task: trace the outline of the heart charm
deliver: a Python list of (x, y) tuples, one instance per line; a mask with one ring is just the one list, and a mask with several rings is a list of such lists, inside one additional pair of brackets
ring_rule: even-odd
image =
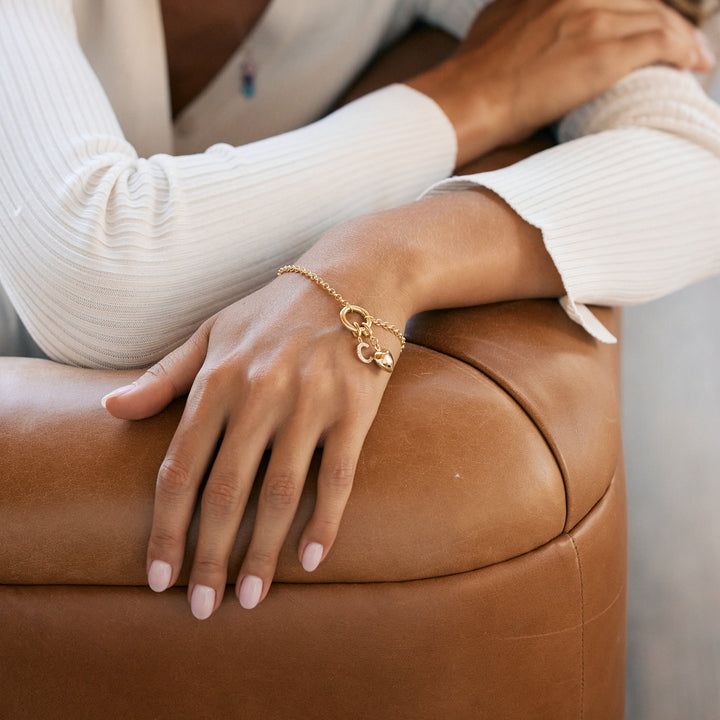
[(388, 372), (392, 372), (394, 368), (394, 360), (390, 352), (386, 350), (375, 352), (373, 359), (377, 365)]

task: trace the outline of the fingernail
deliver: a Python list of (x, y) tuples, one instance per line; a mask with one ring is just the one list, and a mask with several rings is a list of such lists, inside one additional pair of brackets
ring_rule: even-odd
[(170, 584), (172, 573), (172, 566), (166, 562), (158, 560), (154, 560), (151, 564), (148, 574), (148, 583), (151, 589), (156, 592), (162, 592), (168, 588)]
[(242, 607), (246, 609), (253, 609), (259, 602), (263, 587), (261, 578), (253, 575), (246, 575), (241, 584), (239, 594), (239, 601)]
[(195, 618), (202, 620), (209, 618), (213, 611), (216, 594), (212, 588), (202, 585), (196, 585), (193, 590), (191, 598), (191, 611)]
[(696, 28), (695, 32), (699, 48), (704, 60), (709, 64), (714, 65), (716, 61), (715, 55), (712, 50), (707, 36), (700, 30)]
[(304, 569), (308, 572), (314, 571), (319, 565), (322, 558), (323, 550), (323, 546), (319, 543), (310, 541), (303, 552), (301, 563)]
[(114, 398), (123, 395), (132, 390), (136, 388), (136, 382), (129, 385), (123, 386), (114, 390), (106, 395), (101, 399), (101, 403), (104, 408), (106, 407), (106, 402), (110, 397)]

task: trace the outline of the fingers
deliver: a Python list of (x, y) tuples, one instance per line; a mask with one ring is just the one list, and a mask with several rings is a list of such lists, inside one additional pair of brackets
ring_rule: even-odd
[(322, 462), (318, 478), (316, 502), (314, 512), (303, 533), (298, 548), (300, 561), (307, 572), (313, 571), (326, 556), (336, 539), (341, 520), (351, 492), (361, 449), (373, 418), (369, 417), (358, 426), (338, 427), (336, 431), (329, 434), (324, 446)]
[(273, 418), (270, 408), (260, 408), (260, 413), (244, 413), (239, 421), (227, 428), (223, 442), (203, 492), (201, 504), (199, 537), (188, 587), (189, 602), (194, 616), (199, 619), (207, 619), (221, 603), (227, 581), (227, 567), (229, 558), (261, 458), (272, 430)]
[(153, 366), (133, 384), (119, 388), (102, 398), (101, 403), (110, 414), (118, 418), (133, 420), (146, 418), (156, 414), (166, 407), (171, 401), (189, 391), (195, 378), (202, 366), (206, 356), (210, 324), (206, 323), (182, 345)]
[(654, 48), (654, 57), (648, 62), (663, 62), (674, 65), (682, 69), (689, 69), (704, 71), (711, 69), (715, 60), (704, 34), (673, 9), (659, 1), (656, 5), (656, 12), (648, 14), (657, 18), (656, 22), (650, 17), (644, 18), (647, 27), (642, 27), (640, 22), (627, 22), (625, 33), (625, 39), (632, 40), (634, 36), (639, 39), (645, 34), (649, 35), (647, 44)]
[(615, 52), (626, 61), (629, 70), (657, 63), (665, 63), (683, 69), (704, 72), (711, 70), (715, 64), (715, 58), (703, 34), (699, 31), (691, 28), (679, 30), (661, 22), (653, 29), (642, 30), (619, 39), (612, 44), (611, 52)]
[(252, 609), (266, 596), (276, 569), (278, 557), (295, 515), (312, 457), (322, 428), (314, 424), (310, 416), (296, 416), (291, 425), (284, 429), (276, 436), (270, 461), (262, 484), (252, 538), (237, 579), (236, 590), (241, 607)]
[(711, 69), (715, 60), (705, 36), (677, 12), (660, 2), (636, 1), (632, 3), (628, 0), (625, 6), (616, 8), (613, 3), (597, 6), (589, 6), (569, 15), (562, 24), (562, 34), (576, 38), (585, 46), (590, 43), (606, 47), (608, 62), (603, 65), (616, 67), (622, 74), (646, 65), (662, 62), (684, 69), (703, 71)]
[(217, 404), (216, 395), (208, 390), (208, 383), (200, 377), (189, 395), (185, 410), (158, 474), (151, 534), (148, 545), (147, 561), (148, 583), (153, 590), (160, 592), (176, 582), (183, 560), (186, 536), (195, 504), (199, 487), (223, 429), (226, 410)]

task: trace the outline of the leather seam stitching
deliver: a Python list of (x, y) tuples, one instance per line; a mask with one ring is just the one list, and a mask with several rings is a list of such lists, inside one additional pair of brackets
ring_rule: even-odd
[(473, 369), (491, 381), (507, 395), (520, 408), (536, 429), (548, 448), (556, 464), (562, 480), (565, 499), (565, 518), (562, 526), (568, 531), (569, 502), (567, 470), (551, 440), (540, 426), (533, 415), (521, 400), (521, 396), (512, 391), (512, 388), (502, 381), (501, 377), (495, 374), (488, 368), (484, 366), (482, 368), (467, 359), (441, 351), (424, 344), (409, 340), (409, 343), (445, 357), (451, 358)]
[(580, 707), (579, 718), (583, 720), (584, 714), (585, 665), (585, 614), (584, 587), (582, 563), (575, 539), (572, 535), (567, 534), (574, 550), (578, 568), (580, 596), (580, 637), (581, 659)]

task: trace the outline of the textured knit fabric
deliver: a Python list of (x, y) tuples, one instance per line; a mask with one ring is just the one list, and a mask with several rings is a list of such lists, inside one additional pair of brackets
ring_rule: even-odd
[[(275, 267), (295, 258), (331, 226), (353, 216), (407, 202), (449, 174), (455, 161), (455, 136), (446, 118), (432, 100), (401, 85), (377, 92), (306, 128), (257, 142), (249, 142), (303, 125), (322, 114), (370, 58), (420, 16), (461, 36), (486, 0), (377, 0), (360, 2), (274, 0), (255, 30), (206, 90), (170, 125), (160, 12), (154, 0), (0, 0), (0, 283), (36, 342), (51, 358), (85, 366), (126, 367), (147, 365), (181, 342), (207, 316), (271, 279)], [(719, 113), (690, 76), (666, 68), (640, 71), (566, 119), (559, 129), (564, 144), (509, 168), (435, 186), (432, 193), (477, 183), (496, 190), (526, 219), (540, 228), (569, 294), (562, 302), (571, 316), (602, 340), (613, 340), (583, 304), (641, 302), (719, 270), (720, 220), (711, 198), (720, 188)], [(237, 92), (238, 68), (249, 53), (259, 66), (257, 97), (249, 101)]]
[(427, 195), (484, 185), (504, 198), (522, 218), (542, 230), (545, 244), (559, 271), (567, 294), (561, 301), (568, 314), (601, 341), (614, 342), (615, 338), (600, 324), (585, 304), (626, 305), (646, 302), (720, 271), (720, 107), (707, 97), (691, 74), (654, 66), (636, 71), (609, 91), (571, 114), (559, 126), (560, 145), (499, 171), (447, 179), (431, 189)]
[[(0, 0), (0, 277), (6, 293), (35, 340), (49, 356), (66, 363), (106, 367), (135, 367), (149, 364), (180, 343), (208, 316), (270, 280), (278, 266), (294, 260), (327, 229), (351, 217), (413, 201), (427, 186), (453, 171), (457, 142), (450, 122), (431, 99), (401, 84), (372, 94), (310, 126), (241, 147), (217, 143), (202, 154), (138, 156), (78, 43), (70, 3), (59, 0)], [(340, 92), (376, 51), (392, 18), (393, 3), (388, 1), (375, 13), (361, 13), (363, 3), (354, 3), (357, 22), (370, 17), (372, 26), (357, 34), (373, 36), (328, 90), (321, 70), (328, 60), (318, 57), (305, 62), (305, 77), (295, 80), (300, 93), (294, 99), (268, 81), (271, 65), (260, 67), (258, 97), (245, 103), (284, 123), (282, 101), (299, 122), (309, 104), (314, 115)], [(258, 30), (277, 37), (284, 53), (307, 22), (318, 21), (332, 3), (325, 0), (305, 19), (294, 0), (279, 0)], [(134, 87), (109, 79), (133, 61), (122, 42), (115, 40), (119, 58), (98, 64), (128, 126), (136, 132), (142, 117), (133, 116)], [(214, 83), (199, 100), (211, 124), (222, 113), (214, 105)], [(127, 0), (126, 8), (135, 7), (140, 27), (154, 2)], [(184, 114), (177, 134), (185, 147), (191, 145), (193, 133)], [(99, 16), (96, 32), (122, 32), (122, 25)], [(136, 74), (139, 95), (153, 101), (141, 74)], [(268, 93), (276, 98), (277, 112), (271, 114), (263, 97)], [(141, 131), (134, 143), (153, 153)], [(108, 16), (117, 15), (118, 2), (109, 1)], [(248, 130), (239, 123), (237, 137)], [(169, 122), (167, 113), (157, 123)]]

